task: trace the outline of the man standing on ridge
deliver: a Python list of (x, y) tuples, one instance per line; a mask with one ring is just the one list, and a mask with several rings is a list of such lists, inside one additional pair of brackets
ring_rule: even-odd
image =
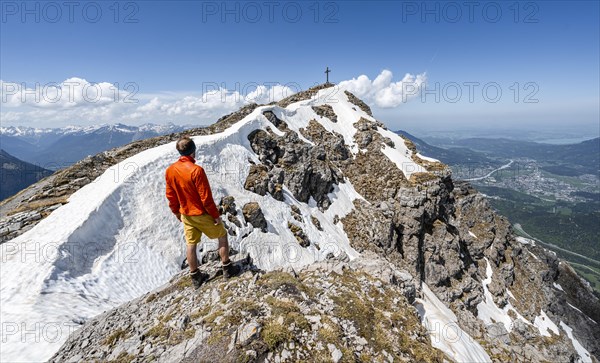
[(200, 287), (202, 283), (208, 279), (208, 274), (199, 271), (196, 250), (197, 245), (200, 241), (203, 233), (212, 240), (218, 238), (219, 246), (219, 254), (221, 258), (224, 278), (228, 278), (239, 273), (240, 267), (232, 264), (229, 258), (229, 248), (227, 234), (217, 208), (213, 199), (211, 189), (204, 169), (195, 163), (194, 155), (197, 147), (191, 138), (185, 136), (176, 141), (176, 148), (181, 155), (178, 161), (169, 166), (166, 171), (166, 196), (169, 202), (170, 209), (183, 224), (187, 247), (187, 259), (190, 269), (190, 275), (195, 288)]

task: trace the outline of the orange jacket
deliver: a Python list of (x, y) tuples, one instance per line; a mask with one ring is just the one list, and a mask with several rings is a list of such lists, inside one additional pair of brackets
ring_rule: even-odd
[(166, 196), (169, 201), (169, 206), (174, 214), (180, 213), (186, 215), (200, 215), (207, 213), (215, 219), (219, 218), (220, 214), (213, 199), (211, 189), (205, 172), (203, 168), (195, 164), (195, 159), (191, 156), (181, 156), (178, 161), (167, 168), (165, 176), (166, 180)]

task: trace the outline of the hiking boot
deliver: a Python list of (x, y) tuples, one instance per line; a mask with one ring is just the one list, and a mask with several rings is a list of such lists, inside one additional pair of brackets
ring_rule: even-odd
[(232, 277), (233, 277), (239, 274), (241, 270), (240, 266), (234, 265), (230, 260), (226, 263), (223, 263), (222, 267), (223, 271), (223, 275), (225, 279)]
[(184, 270), (189, 267), (187, 260), (187, 258), (184, 258), (181, 264), (181, 270)]
[(192, 272), (190, 272), (190, 275), (194, 288), (197, 289), (208, 279), (209, 275), (197, 269), (196, 271)]

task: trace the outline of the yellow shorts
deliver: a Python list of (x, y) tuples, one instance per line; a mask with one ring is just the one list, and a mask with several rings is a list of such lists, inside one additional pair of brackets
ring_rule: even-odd
[(184, 233), (187, 244), (195, 245), (195, 244), (199, 243), (203, 233), (210, 239), (216, 239), (225, 236), (227, 233), (222, 222), (217, 225), (214, 224), (214, 220), (209, 214), (204, 214), (197, 216), (190, 216), (182, 214), (181, 217), (184, 227)]

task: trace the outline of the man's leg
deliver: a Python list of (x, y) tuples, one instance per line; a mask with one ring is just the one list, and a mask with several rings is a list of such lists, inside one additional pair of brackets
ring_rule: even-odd
[(182, 215), (182, 219), (186, 241), (186, 256), (190, 270), (190, 275), (194, 287), (198, 289), (207, 278), (209, 276), (198, 269), (197, 249), (197, 245), (200, 241), (202, 234), (194, 225), (190, 223), (190, 217), (188, 216)]
[(187, 244), (187, 253), (186, 253), (188, 264), (190, 268), (190, 272), (193, 272), (197, 270), (198, 266), (197, 253), (196, 248), (197, 250), (197, 245), (195, 244)]
[(222, 221), (216, 225), (214, 219), (208, 215), (202, 215), (197, 218), (200, 224), (200, 230), (208, 237), (212, 239), (217, 238), (218, 240), (218, 251), (221, 258), (223, 273), (223, 277), (228, 278), (237, 275), (240, 271), (240, 267), (235, 265), (230, 261), (229, 254), (229, 248), (227, 232)]
[(230, 278), (240, 273), (240, 267), (235, 265), (230, 261), (229, 256), (229, 249), (227, 233), (223, 236), (218, 238), (219, 244), (219, 252), (222, 262), (223, 274), (225, 278)]
[(194, 287), (198, 288), (208, 279), (208, 275), (205, 273), (200, 271), (198, 268), (199, 263), (198, 263), (196, 247), (197, 247), (197, 244), (187, 244), (187, 250), (186, 254), (188, 262), (190, 269), (190, 275)]
[(186, 256), (191, 273), (192, 272), (196, 271), (198, 267), (197, 252), (196, 253), (197, 245), (200, 241), (202, 234), (200, 230), (192, 223), (191, 217), (185, 215), (181, 215), (181, 220), (183, 224), (184, 233), (186, 242)]
[(222, 263), (225, 263), (229, 261), (229, 251), (228, 238), (226, 233), (224, 236), (218, 238), (219, 245), (218, 246), (218, 251), (221, 258)]

